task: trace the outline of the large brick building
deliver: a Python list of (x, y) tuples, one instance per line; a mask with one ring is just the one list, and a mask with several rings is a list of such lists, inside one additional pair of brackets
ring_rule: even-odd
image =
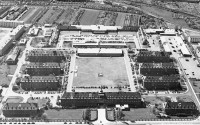
[(32, 76), (46, 76), (51, 74), (53, 75), (57, 75), (55, 76), (62, 74), (63, 74), (64, 70), (64, 64), (62, 63), (29, 63), (26, 67), (26, 73)]
[(168, 102), (166, 105), (165, 110), (166, 114), (172, 116), (190, 116), (197, 115), (199, 112), (194, 102)]
[(39, 110), (38, 107), (39, 106), (35, 103), (6, 103), (3, 108), (3, 115), (6, 117), (27, 117), (36, 116)]
[(137, 56), (137, 62), (142, 63), (154, 63), (152, 62), (157, 63), (163, 63), (172, 62), (172, 59), (171, 59), (169, 54), (165, 52), (153, 51), (140, 51), (138, 55)]
[(140, 93), (134, 92), (107, 92), (103, 93), (93, 92), (94, 93), (88, 92), (65, 92), (61, 98), (60, 101), (61, 101), (61, 105), (63, 108), (76, 107), (97, 107), (103, 105), (110, 107), (108, 106), (115, 106), (116, 104), (120, 104), (122, 105), (127, 104), (131, 107), (142, 107), (143, 105), (141, 98), (141, 97)]
[(20, 82), (22, 89), (26, 90), (27, 91), (31, 91), (29, 90), (34, 91), (54, 91), (58, 90), (61, 86), (61, 80), (54, 76), (34, 76), (30, 77), (22, 78)]
[(180, 82), (180, 77), (178, 76), (147, 76), (144, 81), (144, 88), (148, 90), (179, 90), (181, 89)]
[(159, 76), (168, 75), (179, 74), (179, 72), (177, 68), (174, 64), (175, 63), (142, 63), (140, 68), (140, 72), (142, 75), (149, 76)]
[(63, 59), (65, 62), (66, 58), (70, 58), (70, 56), (68, 55), (63, 55), (65, 54), (61, 51), (57, 51), (47, 50), (48, 51), (44, 50), (32, 50), (34, 51), (30, 51), (26, 56), (26, 60), (30, 61), (31, 62), (61, 62)]

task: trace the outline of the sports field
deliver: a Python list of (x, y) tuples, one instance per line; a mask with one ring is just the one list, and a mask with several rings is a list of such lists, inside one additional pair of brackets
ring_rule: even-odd
[(94, 57), (90, 58), (79, 58), (76, 60), (77, 74), (75, 72), (73, 86), (80, 87), (98, 87), (104, 85), (102, 86), (113, 87), (117, 87), (121, 86), (122, 87), (129, 84), (128, 79), (127, 73), (125, 65), (124, 58), (122, 57), (98, 57)]
[(99, 13), (99, 11), (97, 10), (85, 10), (84, 14), (81, 19), (80, 24), (83, 25), (94, 25), (96, 20)]

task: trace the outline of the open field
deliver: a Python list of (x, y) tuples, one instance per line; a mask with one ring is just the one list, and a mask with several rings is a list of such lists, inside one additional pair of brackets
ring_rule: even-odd
[(87, 9), (89, 10), (85, 10), (84, 14), (81, 19), (80, 24), (83, 25), (94, 25), (96, 20), (98, 16), (99, 11), (97, 10), (91, 10)]
[(38, 107), (43, 107), (45, 104), (46, 106), (46, 104), (48, 101), (48, 99), (34, 99), (30, 97), (29, 99), (28, 97), (27, 103), (37, 103), (38, 105)]
[(13, 77), (8, 75), (13, 75), (17, 67), (17, 65), (7, 65), (6, 63), (2, 63), (4, 64), (0, 65), (0, 77), (1, 81), (0, 79), (0, 85), (4, 85), (2, 86), (7, 85), (9, 85), (11, 81), (12, 78)]
[(124, 111), (122, 112), (124, 116), (123, 119), (128, 120), (132, 120), (133, 121), (139, 119), (150, 119), (154, 118), (152, 119), (158, 118), (154, 115), (156, 114), (153, 114), (153, 107), (149, 107), (147, 108), (142, 108), (136, 109), (132, 109), (129, 111)]
[[(76, 60), (77, 72), (77, 76), (75, 73), (74, 79), (73, 86), (80, 87), (84, 86), (88, 87), (92, 86), (97, 87), (104, 85), (102, 86), (116, 87), (120, 86), (122, 87), (126, 85), (129, 85), (128, 80), (124, 59), (123, 57), (115, 57), (109, 58), (111, 57), (106, 58), (100, 57), (95, 57), (91, 58), (79, 58)], [(98, 75), (102, 73), (103, 77)]]
[(127, 13), (118, 13), (118, 16), (116, 20), (116, 26), (123, 26), (126, 14)]
[(84, 113), (85, 109), (67, 109), (69, 110), (64, 109), (60, 110), (61, 109), (55, 110), (57, 109), (49, 109), (51, 110), (46, 110), (45, 112), (47, 115), (47, 119), (70, 119), (77, 120), (75, 119), (79, 120), (83, 120), (83, 111)]
[(152, 105), (163, 103), (169, 101), (167, 100), (172, 100), (168, 97), (161, 96), (163, 97), (159, 96), (157, 97), (147, 97), (143, 100), (146, 102)]
[(153, 15), (159, 18), (161, 18), (161, 17), (165, 20), (169, 22), (173, 23), (177, 25), (180, 25), (184, 27), (188, 27), (187, 23), (183, 20), (179, 19), (173, 19), (172, 14), (174, 13), (163, 9), (160, 9), (156, 7), (148, 7), (144, 5), (144, 6), (141, 7), (141, 9), (148, 13), (148, 14)]

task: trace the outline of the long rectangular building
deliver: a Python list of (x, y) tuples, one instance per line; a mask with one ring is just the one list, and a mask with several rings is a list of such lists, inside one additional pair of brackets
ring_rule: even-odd
[(167, 75), (167, 76), (175, 74), (179, 74), (179, 72), (177, 68), (178, 67), (173, 64), (175, 63), (142, 63), (140, 68), (140, 72), (142, 75), (149, 76), (160, 76)]
[(61, 98), (60, 101), (61, 101), (61, 105), (63, 108), (78, 107), (96, 107), (104, 105), (107, 106), (114, 106), (117, 104), (122, 104), (120, 105), (127, 104), (131, 107), (142, 107), (143, 105), (141, 98), (141, 97), (140, 93), (136, 92), (107, 92), (103, 93), (93, 92), (94, 93), (88, 92), (65, 92)]
[(65, 57), (64, 53), (61, 51), (45, 50), (35, 50), (31, 51), (27, 54), (26, 59), (27, 60), (31, 62), (61, 62), (63, 59), (65, 62), (66, 58), (70, 58), (70, 55), (68, 55)]
[(20, 84), (22, 88), (23, 89), (27, 91), (31, 91), (29, 90), (34, 91), (54, 91), (58, 90), (61, 86), (61, 82), (60, 79), (59, 79), (54, 76), (33, 76), (31, 77), (26, 77), (21, 79)]
[(152, 62), (157, 63), (163, 63), (172, 62), (172, 59), (171, 59), (169, 54), (165, 52), (153, 51), (140, 51), (138, 55), (137, 56), (137, 62), (142, 63), (154, 63)]
[(144, 81), (144, 88), (148, 90), (179, 90), (181, 89), (180, 82), (180, 77), (178, 76), (147, 76)]
[(172, 116), (190, 116), (197, 115), (199, 112), (195, 103), (193, 102), (168, 102), (166, 105), (165, 110), (166, 114)]
[(54, 75), (60, 75), (64, 73), (64, 64), (62, 63), (29, 63), (26, 67), (26, 73), (32, 76), (46, 76), (51, 74)]

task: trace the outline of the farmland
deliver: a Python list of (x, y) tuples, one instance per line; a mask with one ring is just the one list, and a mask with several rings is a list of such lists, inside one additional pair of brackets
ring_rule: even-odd
[(37, 10), (30, 16), (31, 17), (27, 19), (26, 22), (27, 23), (35, 23), (47, 10), (48, 9), (40, 8), (39, 9), (35, 9)]
[(94, 25), (97, 18), (99, 12), (97, 11), (99, 10), (86, 10), (80, 22), (81, 25)]
[(51, 24), (55, 23), (56, 20), (61, 16), (64, 11), (63, 9), (53, 8), (48, 9), (47, 11), (42, 17), (39, 21), (38, 24), (42, 25), (48, 23), (46, 24)]
[(67, 8), (66, 8), (59, 18), (56, 20), (56, 23), (59, 24), (68, 25), (70, 22), (74, 13), (75, 13), (75, 9), (74, 9), (70, 7), (69, 7)]
[(116, 20), (116, 26), (123, 26), (124, 21), (126, 14), (127, 13), (118, 13), (118, 16)]
[(29, 8), (18, 20), (19, 21), (25, 21), (38, 9), (33, 8)]

